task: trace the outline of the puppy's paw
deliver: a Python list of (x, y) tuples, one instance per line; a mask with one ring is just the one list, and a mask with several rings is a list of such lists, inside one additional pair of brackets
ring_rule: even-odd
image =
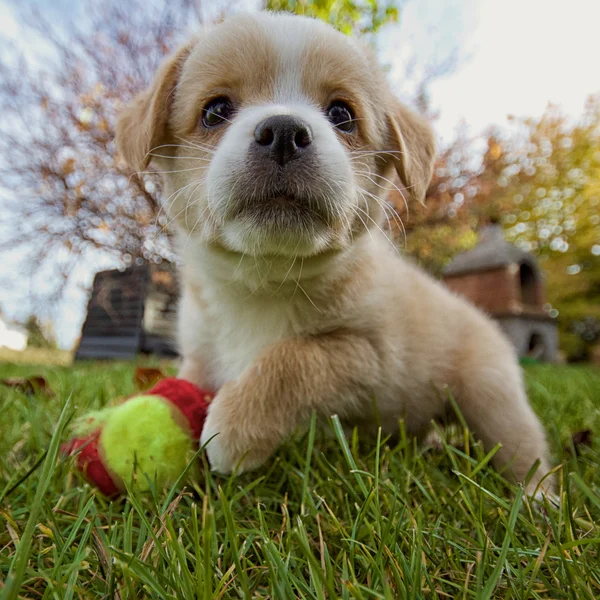
[(200, 439), (200, 444), (205, 447), (211, 470), (224, 474), (239, 473), (257, 468), (265, 462), (272, 450), (269, 444), (264, 443), (250, 417), (244, 418), (238, 404), (235, 411), (229, 409), (227, 394), (227, 389), (223, 388), (211, 403)]
[(421, 440), (421, 444), (424, 448), (428, 448), (432, 450), (436, 454), (444, 452), (444, 441), (441, 435), (437, 430), (431, 429), (426, 434)]
[(211, 470), (224, 474), (228, 474), (232, 472), (235, 466), (235, 461), (229, 449), (232, 445), (228, 443), (228, 432), (226, 432), (224, 426), (220, 424), (214, 409), (216, 406), (214, 400), (209, 410), (203, 429), (200, 440), (200, 444), (205, 450), (210, 466)]
[(546, 509), (546, 500), (550, 506), (554, 509), (559, 509), (561, 505), (561, 501), (559, 496), (552, 491), (544, 490), (539, 490), (532, 496), (534, 505), (540, 509)]
[[(535, 479), (529, 483), (525, 490), (526, 494), (531, 498), (533, 505), (542, 511), (548, 505), (552, 508), (556, 509), (560, 508), (561, 502), (561, 498), (555, 491), (555, 482), (553, 477), (546, 477), (540, 481)], [(541, 471), (546, 473), (548, 469), (547, 467)]]

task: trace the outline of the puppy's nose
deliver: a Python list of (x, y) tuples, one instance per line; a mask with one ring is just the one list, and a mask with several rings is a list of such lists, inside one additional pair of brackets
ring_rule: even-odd
[(312, 132), (308, 124), (296, 117), (288, 115), (275, 115), (259, 123), (254, 132), (255, 141), (262, 151), (282, 166), (294, 159), (299, 157), (312, 142)]

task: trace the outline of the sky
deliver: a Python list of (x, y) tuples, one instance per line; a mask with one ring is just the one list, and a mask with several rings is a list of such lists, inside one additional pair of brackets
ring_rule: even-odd
[[(443, 136), (448, 134), (460, 119), (464, 119), (475, 132), (479, 131), (492, 123), (504, 123), (506, 115), (539, 116), (550, 101), (561, 105), (566, 112), (576, 116), (581, 113), (587, 95), (600, 91), (600, 69), (598, 65), (598, 25), (600, 21), (600, 0), (484, 0), (479, 2), (465, 0), (460, 4), (473, 8), (477, 15), (475, 25), (466, 35), (466, 50), (472, 53), (458, 72), (434, 84), (431, 95), (442, 113), (438, 127)], [(472, 18), (468, 7), (463, 13), (463, 23)], [(428, 0), (422, 4), (429, 4), (433, 8), (437, 3)]]
[[(550, 102), (557, 104), (574, 117), (581, 113), (586, 97), (600, 91), (600, 69), (598, 65), (598, 24), (600, 20), (600, 0), (441, 0), (409, 0), (402, 11), (400, 24), (385, 28), (379, 43), (381, 61), (389, 66), (392, 83), (400, 93), (403, 88), (403, 65), (414, 55), (423, 65), (457, 50), (458, 54), (456, 69), (432, 83), (431, 92), (432, 107), (440, 113), (435, 128), (442, 142), (451, 140), (457, 125), (463, 120), (474, 135), (494, 124), (505, 125), (507, 115), (539, 116)], [(62, 346), (69, 347), (77, 337), (84, 315), (87, 296), (81, 288), (90, 285), (94, 270), (101, 264), (86, 264), (77, 274), (77, 287), (73, 285), (63, 303), (55, 309), (55, 328)], [(27, 300), (32, 285), (15, 279), (15, 286), (0, 288), (0, 306), (8, 317), (23, 320), (30, 305)], [(19, 37), (19, 26), (8, 0), (0, 0), (0, 34), (14, 39)], [(28, 0), (40, 11), (53, 18), (71, 7), (81, 10), (84, 5), (71, 0)], [(0, 280), (15, 274), (11, 260), (0, 260)]]
[[(402, 63), (412, 52), (421, 57), (445, 56), (454, 48), (458, 49), (458, 65), (454, 72), (434, 82), (431, 88), (432, 103), (441, 115), (435, 125), (440, 138), (450, 140), (458, 123), (463, 119), (475, 134), (493, 124), (506, 124), (506, 115), (539, 116), (550, 101), (557, 104), (572, 116), (580, 115), (587, 95), (600, 91), (600, 68), (598, 64), (598, 25), (600, 21), (600, 0), (437, 0), (416, 0), (408, 3), (402, 14), (400, 26), (386, 33), (388, 46), (381, 55), (387, 63)], [(391, 70), (392, 81), (396, 72), (401, 77), (401, 65)]]

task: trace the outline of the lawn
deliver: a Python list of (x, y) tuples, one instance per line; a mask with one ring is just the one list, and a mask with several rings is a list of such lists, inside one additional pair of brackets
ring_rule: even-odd
[[(419, 448), (402, 434), (398, 444), (321, 436), (312, 432), (284, 446), (274, 459), (260, 471), (233, 479), (206, 473), (202, 480), (183, 490), (164, 490), (111, 503), (99, 496), (71, 470), (68, 462), (56, 457), (58, 443), (69, 434), (59, 425), (72, 416), (101, 406), (114, 397), (133, 392), (133, 364), (94, 364), (72, 367), (0, 365), (0, 378), (44, 374), (56, 396), (28, 395), (17, 389), (0, 387), (0, 583), (0, 598), (208, 599), (213, 598), (590, 598), (600, 598), (600, 372), (587, 367), (528, 366), (526, 371), (531, 400), (548, 429), (561, 483), (562, 504), (558, 510), (538, 508), (485, 464), (490, 460), (472, 440), (437, 450)], [(572, 456), (571, 434), (588, 428), (593, 432), (591, 446), (578, 445), (578, 458)]]

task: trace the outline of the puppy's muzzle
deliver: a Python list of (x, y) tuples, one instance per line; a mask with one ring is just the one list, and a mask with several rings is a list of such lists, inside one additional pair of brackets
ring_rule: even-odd
[(275, 161), (279, 166), (283, 167), (290, 161), (303, 157), (311, 151), (313, 138), (312, 131), (309, 125), (298, 117), (287, 115), (274, 115), (260, 122), (254, 131), (255, 145), (253, 149), (255, 154)]

